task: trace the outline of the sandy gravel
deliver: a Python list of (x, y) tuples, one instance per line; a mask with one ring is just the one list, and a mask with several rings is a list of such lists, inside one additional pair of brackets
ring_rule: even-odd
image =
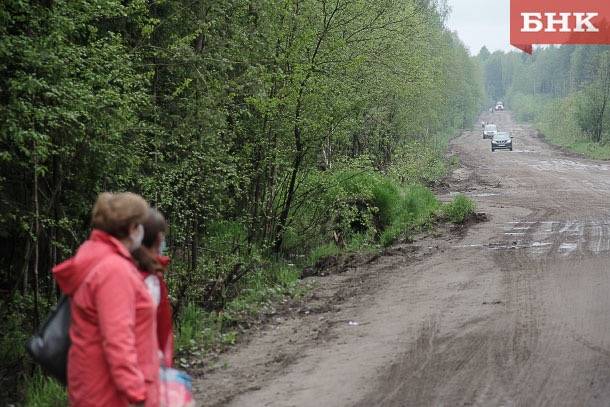
[(252, 333), (247, 341), (225, 355), (195, 383), (199, 405), (212, 406), (480, 406), (561, 406), (610, 405), (610, 163), (585, 160), (546, 145), (529, 126), (516, 124), (508, 112), (484, 116), (482, 120), (495, 121), (501, 130), (510, 130), (515, 137), (515, 152), (491, 152), (489, 139), (484, 141), (478, 129), (455, 140), (452, 147), (463, 163), (452, 175), (442, 199), (461, 191), (477, 200), (479, 211), (487, 213), (490, 221), (472, 226), (466, 233), (422, 237), (412, 244), (397, 246), (381, 257), (337, 275), (309, 278), (318, 287), (291, 312)]

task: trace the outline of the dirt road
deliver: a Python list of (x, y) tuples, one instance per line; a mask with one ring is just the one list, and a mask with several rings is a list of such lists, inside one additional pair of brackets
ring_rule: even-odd
[(195, 383), (202, 405), (255, 406), (435, 406), (439, 405), (524, 406), (540, 405), (557, 406), (610, 405), (610, 164), (573, 157), (544, 144), (529, 127), (513, 123), (509, 113), (497, 113), (492, 116), (500, 129), (514, 133), (515, 152), (492, 152), (478, 129), (455, 140), (452, 149), (461, 157), (462, 167), (454, 172), (448, 193), (465, 192), (477, 201), (479, 210), (487, 213), (490, 221), (473, 226), (463, 237), (426, 237), (410, 245), (399, 246), (378, 259), (339, 275), (311, 279), (319, 287), (288, 316), (278, 316), (271, 325), (257, 333), (238, 350), (224, 356), (217, 367)]

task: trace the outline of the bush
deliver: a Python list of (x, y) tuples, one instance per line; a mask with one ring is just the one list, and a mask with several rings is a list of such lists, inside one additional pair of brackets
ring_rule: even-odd
[(347, 164), (342, 168), (331, 171), (322, 171), (311, 174), (301, 188), (317, 192), (310, 197), (307, 207), (293, 215), (294, 222), (288, 232), (285, 242), (285, 250), (305, 259), (308, 266), (316, 262), (319, 258), (329, 256), (346, 249), (355, 250), (370, 244), (380, 244), (387, 246), (411, 229), (420, 227), (431, 219), (438, 207), (438, 201), (432, 192), (424, 186), (404, 186), (399, 179), (379, 172), (365, 164)]
[(235, 343), (237, 336), (235, 327), (239, 324), (258, 314), (262, 307), (286, 296), (298, 297), (302, 292), (299, 286), (300, 270), (293, 265), (282, 262), (275, 262), (262, 265), (239, 281), (234, 288), (236, 295), (225, 304), (222, 311), (205, 311), (199, 304), (190, 303), (183, 308), (177, 321), (175, 345), (181, 366), (185, 368), (189, 367), (186, 356), (190, 354), (199, 357), (205, 351), (212, 349), (223, 349)]
[(387, 228), (380, 234), (380, 244), (385, 247), (389, 246), (393, 243), (401, 236), (411, 230), (417, 230), (426, 225), (432, 218), (439, 206), (439, 202), (432, 192), (427, 188), (418, 185), (405, 188), (402, 193), (399, 200), (393, 209), (393, 217)]
[(408, 185), (414, 183), (428, 185), (432, 184), (445, 175), (447, 170), (447, 166), (443, 157), (448, 144), (449, 136), (441, 136), (436, 145), (429, 141), (413, 141), (399, 146), (394, 153), (392, 165), (388, 168), (387, 173), (389, 177), (398, 182), (399, 185)]
[(202, 339), (203, 325), (205, 320), (204, 311), (200, 308), (192, 304), (189, 304), (184, 307), (179, 318), (175, 338), (175, 346), (178, 351), (189, 348), (194, 343)]
[(443, 206), (442, 211), (444, 215), (447, 219), (453, 223), (458, 224), (464, 223), (466, 219), (474, 213), (476, 208), (475, 203), (469, 198), (462, 194), (459, 194), (454, 198), (452, 202)]
[(397, 185), (387, 178), (380, 178), (375, 184), (372, 189), (373, 195), (372, 203), (376, 209), (377, 225), (378, 228), (383, 229), (392, 225), (397, 217), (399, 217), (404, 209), (402, 204), (403, 198), (400, 190)]
[(313, 266), (319, 260), (326, 257), (333, 256), (339, 254), (341, 250), (333, 243), (329, 243), (317, 247), (313, 249), (307, 259), (306, 264)]

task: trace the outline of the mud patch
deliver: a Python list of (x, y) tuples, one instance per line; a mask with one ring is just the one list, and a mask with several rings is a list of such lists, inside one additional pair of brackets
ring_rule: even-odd
[(480, 212), (471, 214), (466, 218), (462, 224), (453, 225), (451, 228), (451, 232), (456, 234), (461, 237), (464, 237), (469, 229), (473, 226), (477, 224), (489, 221), (489, 216), (485, 213)]
[(336, 255), (324, 257), (318, 260), (313, 266), (304, 268), (301, 274), (301, 279), (317, 276), (322, 277), (331, 275), (344, 273), (351, 268), (354, 268), (360, 265), (369, 263), (379, 258), (380, 254), (378, 253), (350, 253), (348, 254)]

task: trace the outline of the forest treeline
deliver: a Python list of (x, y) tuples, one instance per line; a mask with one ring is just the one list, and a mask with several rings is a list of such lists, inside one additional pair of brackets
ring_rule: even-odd
[(536, 124), (540, 131), (551, 141), (597, 158), (610, 158), (610, 149), (606, 145), (610, 139), (610, 48), (606, 46), (581, 46), (566, 45), (537, 48), (531, 56), (518, 52), (505, 53), (501, 52), (490, 54), (486, 47), (482, 49), (478, 57), (484, 67), (487, 95), (494, 100), (507, 100), (509, 109), (515, 112), (521, 120), (527, 120)]
[(0, 347), (4, 362), (17, 368), (22, 361), (14, 351), (58, 295), (50, 274), (51, 266), (68, 257), (89, 232), (90, 209), (98, 192), (128, 190), (140, 193), (165, 214), (171, 226), (168, 244), (173, 263), (170, 285), (177, 312), (188, 303), (207, 309), (221, 309), (254, 276), (264, 276), (262, 284), (282, 278), (285, 267), (275, 273), (276, 261), (303, 264), (317, 248), (330, 244), (342, 248), (361, 241), (390, 242), (418, 217), (419, 200), (431, 203), (435, 199), (414, 184), (427, 184), (443, 174), (442, 154), (447, 139), (461, 128), (470, 127), (480, 109), (483, 95), (483, 72), (456, 35), (445, 28), (446, 5), (432, 0), (188, 0), (128, 1), (108, 0), (4, 0), (0, 7), (0, 285), (4, 330), (24, 333), (4, 340)]

